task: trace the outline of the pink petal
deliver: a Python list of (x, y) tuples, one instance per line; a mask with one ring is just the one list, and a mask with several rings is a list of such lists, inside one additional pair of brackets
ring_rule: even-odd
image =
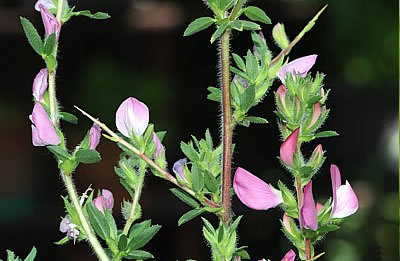
[[(36, 102), (31, 116), (31, 120), (35, 126), (32, 129), (32, 140), (34, 145), (37, 146), (53, 145), (57, 145), (61, 142), (60, 138), (57, 133), (46, 112), (40, 103)], [(35, 145), (40, 144), (42, 145)], [(38, 141), (41, 140), (41, 142)]]
[(173, 171), (177, 176), (177, 177), (179, 176), (183, 181), (187, 181), (184, 174), (184, 167), (187, 162), (187, 159), (185, 158), (183, 159), (181, 159), (175, 162), (173, 166)]
[(282, 222), (286, 230), (291, 234), (293, 234), (293, 233), (290, 226), (290, 218), (285, 212), (283, 216)]
[(321, 113), (321, 107), (319, 103), (320, 102), (318, 102), (314, 104), (313, 108), (313, 112), (312, 119), (310, 125), (310, 127), (314, 125), (314, 124), (318, 119)]
[(47, 37), (53, 33), (57, 34), (56, 35), (56, 38), (58, 38), (60, 31), (60, 26), (57, 20), (52, 13), (50, 13), (46, 7), (44, 5), (40, 4), (39, 5), (39, 6), (43, 23), (44, 25), (46, 37)]
[(35, 7), (34, 5), (35, 10), (40, 12), (40, 8), (39, 5), (43, 5), (44, 6), (49, 10), (55, 8), (56, 8), (56, 7), (53, 2), (52, 0), (38, 0), (35, 5)]
[(112, 192), (106, 189), (102, 189), (102, 195), (104, 198), (104, 206), (108, 209), (112, 209), (114, 204), (114, 200)]
[(32, 91), (34, 96), (37, 102), (38, 101), (43, 102), (43, 95), (47, 89), (48, 83), (48, 72), (46, 68), (45, 69), (41, 69), (34, 79)]
[(288, 165), (292, 165), (293, 163), (293, 157), (296, 150), (298, 139), (299, 132), (299, 128), (295, 129), (282, 144), (280, 148), (280, 157), (283, 162)]
[(101, 138), (101, 130), (100, 126), (95, 123), (94, 123), (90, 130), (89, 134), (90, 138), (90, 143), (89, 148), (93, 150), (95, 150), (99, 143)]
[(268, 210), (269, 208), (273, 208), (283, 202), (281, 192), (277, 190), (249, 172), (242, 168), (238, 168), (235, 173), (233, 184), (234, 189), (237, 195), (243, 204), (250, 208), (257, 210)]
[(325, 206), (320, 203), (317, 203), (316, 205), (316, 209), (319, 214), (320, 210)]
[(306, 186), (304, 190), (304, 197), (302, 206), (300, 210), (300, 226), (306, 228), (306, 229), (317, 230), (318, 223), (317, 222), (317, 212), (312, 192), (312, 181), (310, 181)]
[(104, 196), (100, 196), (96, 198), (93, 201), (93, 203), (98, 210), (104, 214), (104, 210), (105, 204)]
[(337, 194), (336, 196), (337, 190), (341, 184), (341, 177), (339, 169), (336, 165), (332, 164), (331, 165), (330, 169), (332, 188), (333, 198), (332, 213), (334, 212), (336, 207), (337, 201)]
[(307, 73), (312, 67), (315, 63), (316, 61), (317, 55), (311, 55), (303, 57), (302, 57), (295, 60), (282, 67), (279, 71), (277, 75), (283, 84), (285, 84), (285, 79), (287, 74), (290, 73), (296, 75), (300, 73), (303, 77), (305, 77)]
[(339, 187), (336, 192), (337, 202), (336, 200), (336, 205), (331, 215), (332, 218), (343, 218), (351, 215), (355, 213), (358, 209), (358, 200), (356, 195), (349, 182), (346, 179), (346, 184)]
[(155, 157), (159, 157), (161, 154), (164, 148), (160, 140), (156, 134), (157, 133), (153, 133), (153, 135), (152, 139), (154, 143), (156, 148), (153, 156)]
[(278, 97), (279, 97), (283, 106), (286, 111), (287, 111), (286, 105), (286, 101), (285, 99), (287, 91), (286, 87), (283, 85), (281, 85), (278, 89), (276, 93)]
[(141, 136), (145, 131), (148, 125), (149, 121), (149, 111), (146, 105), (138, 100), (132, 97), (130, 97), (123, 102), (119, 107), (116, 114), (116, 123), (117, 129), (125, 136), (129, 138), (133, 132), (137, 136)]
[(295, 252), (293, 250), (289, 250), (285, 255), (281, 261), (294, 261), (296, 256)]

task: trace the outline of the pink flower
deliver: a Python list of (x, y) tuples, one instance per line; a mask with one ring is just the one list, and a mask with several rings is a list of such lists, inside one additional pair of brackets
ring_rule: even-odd
[(36, 102), (33, 109), (32, 113), (29, 117), (33, 124), (31, 125), (32, 131), (32, 142), (34, 146), (39, 146), (56, 145), (60, 144), (61, 140), (56, 131), (45, 110), (39, 102)]
[(317, 220), (317, 211), (312, 192), (312, 181), (310, 181), (306, 186), (304, 190), (304, 197), (302, 206), (300, 210), (300, 227), (313, 230), (317, 230), (318, 223)]
[(187, 162), (187, 159), (185, 158), (183, 159), (181, 159), (175, 162), (173, 166), (173, 171), (177, 176), (177, 177), (179, 176), (182, 180), (186, 182), (187, 181), (184, 174), (184, 167)]
[(65, 216), (60, 223), (59, 230), (60, 232), (65, 233), (66, 233), (69, 238), (74, 240), (74, 242), (75, 242), (79, 235), (79, 230), (76, 229), (77, 226), (70, 221), (69, 216)]
[(101, 130), (100, 126), (95, 123), (94, 123), (90, 130), (89, 134), (90, 136), (89, 148), (93, 150), (95, 150), (100, 141), (101, 137)]
[(293, 234), (293, 232), (290, 226), (290, 218), (285, 212), (282, 219), (282, 223), (288, 233), (289, 232), (292, 236)]
[(316, 61), (317, 55), (310, 55), (308, 56), (302, 57), (295, 60), (294, 60), (281, 68), (277, 74), (278, 78), (280, 79), (283, 84), (285, 84), (285, 80), (287, 73), (291, 73), (295, 76), (300, 73), (302, 77), (305, 77)]
[(280, 157), (282, 161), (286, 164), (290, 166), (293, 164), (293, 157), (296, 151), (298, 139), (299, 132), (300, 128), (298, 128), (292, 132), (282, 144), (280, 148)]
[(314, 150), (309, 161), (308, 165), (312, 167), (320, 166), (318, 165), (320, 164), (324, 154), (323, 149), (321, 144), (319, 144)]
[(41, 11), (39, 6), (42, 5), (47, 9), (49, 10), (51, 9), (55, 9), (56, 7), (53, 2), (53, 0), (38, 0), (35, 5), (34, 7), (36, 11)]
[(289, 250), (285, 255), (281, 261), (294, 261), (296, 256), (295, 252), (293, 250)]
[(330, 169), (331, 175), (332, 186), (333, 194), (333, 200), (331, 216), (333, 218), (343, 218), (351, 215), (355, 213), (358, 209), (358, 201), (357, 197), (350, 184), (346, 179), (346, 185), (341, 185), (341, 177), (339, 169), (336, 165), (332, 164)]
[(103, 189), (102, 191), (102, 195), (97, 197), (93, 200), (93, 204), (95, 205), (98, 210), (104, 214), (104, 209), (112, 209), (114, 204), (114, 200), (112, 192), (108, 191), (110, 190)]
[(149, 121), (149, 111), (146, 105), (135, 98), (131, 97), (122, 102), (116, 113), (116, 124), (117, 128), (124, 136), (128, 137), (132, 137), (132, 135), (141, 136), (145, 131), (148, 125)]
[(47, 8), (43, 4), (39, 4), (39, 6), (43, 23), (44, 24), (45, 32), (46, 37), (50, 36), (53, 32), (54, 34), (55, 32), (56, 38), (58, 38), (60, 31), (60, 26), (57, 20), (54, 16), (54, 15), (49, 12)]
[(283, 85), (279, 85), (281, 86), (277, 89), (276, 94), (277, 98), (279, 98), (282, 104), (285, 111), (286, 112), (288, 111), (286, 105), (286, 96), (287, 90), (285, 86)]
[(162, 152), (163, 152), (164, 148), (160, 140), (156, 134), (157, 133), (153, 133), (153, 135), (152, 139), (154, 143), (156, 148), (154, 153), (153, 155), (154, 157), (158, 157), (161, 156)]
[(43, 95), (47, 89), (48, 85), (48, 72), (46, 68), (42, 69), (41, 69), (34, 79), (32, 90), (33, 95), (36, 101), (43, 102), (44, 102), (43, 97)]
[(283, 202), (282, 196), (280, 191), (267, 184), (263, 181), (246, 170), (242, 168), (238, 168), (235, 173), (234, 178), (233, 185), (235, 192), (239, 198), (241, 202), (250, 208), (257, 210), (267, 210), (275, 207)]
[(323, 205), (320, 203), (316, 203), (316, 209), (318, 213), (321, 211), (324, 206), (325, 205)]
[(314, 123), (318, 120), (321, 113), (321, 107), (319, 102), (318, 102), (314, 104), (313, 109), (312, 119), (310, 125), (310, 127), (314, 125)]

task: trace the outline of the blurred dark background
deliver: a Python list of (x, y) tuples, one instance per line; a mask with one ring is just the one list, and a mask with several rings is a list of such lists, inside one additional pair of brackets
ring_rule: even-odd
[[(333, 162), (340, 167), (343, 180), (349, 180), (358, 195), (360, 206), (358, 212), (344, 221), (341, 230), (332, 233), (315, 248), (317, 252), (327, 252), (320, 260), (341, 261), (398, 260), (398, 16), (398, 3), (392, 0), (382, 1), (367, 0), (341, 1), (301, 0), (257, 0), (252, 3), (268, 12), (273, 23), (283, 22), (289, 37), (293, 38), (324, 4), (330, 4), (314, 27), (294, 49), (290, 55), (291, 59), (315, 53), (319, 55), (313, 70), (326, 73), (326, 89), (331, 89), (328, 105), (332, 112), (323, 129), (339, 131), (340, 136), (311, 142), (303, 151), (308, 155), (318, 143), (322, 143), (328, 159), (314, 182), (315, 199), (321, 202), (331, 196), (329, 165)], [(65, 110), (79, 116), (79, 125), (62, 124), (71, 148), (77, 144), (92, 124), (75, 110), (72, 105), (77, 105), (98, 117), (114, 129), (115, 112), (120, 103), (129, 96), (134, 96), (146, 103), (150, 109), (150, 117), (156, 129), (169, 131), (164, 141), (169, 165), (184, 156), (179, 149), (179, 141), (189, 141), (191, 134), (201, 138), (209, 127), (216, 143), (219, 138), (219, 108), (217, 104), (206, 99), (208, 86), (217, 86), (217, 46), (208, 44), (212, 29), (187, 38), (182, 37), (186, 25), (196, 17), (211, 15), (200, 0), (121, 0), (71, 1), (80, 10), (104, 11), (111, 14), (112, 20), (97, 21), (79, 17), (68, 22), (62, 30), (57, 85), (57, 95)], [(1, 84), (0, 107), (0, 165), (0, 257), (5, 259), (5, 249), (11, 249), (24, 257), (34, 244), (38, 249), (38, 260), (96, 260), (95, 256), (85, 243), (57, 246), (52, 243), (64, 236), (57, 229), (65, 210), (60, 195), (67, 194), (58, 175), (55, 161), (46, 148), (32, 147), (30, 123), (28, 117), (33, 107), (31, 89), (34, 76), (44, 65), (28, 44), (24, 36), (18, 19), (20, 15), (28, 18), (43, 32), (40, 14), (33, 9), (34, 0), (0, 0), (0, 66)], [(169, 192), (170, 184), (149, 174), (141, 201), (145, 218), (152, 218), (153, 222), (163, 226), (160, 233), (144, 248), (154, 254), (156, 260), (210, 260), (210, 253), (202, 236), (200, 219), (193, 220), (181, 227), (177, 227), (177, 220), (188, 208)], [(277, 159), (280, 143), (275, 117), (272, 91), (278, 87), (276, 82), (265, 101), (252, 110), (252, 114), (267, 118), (271, 124), (236, 128), (234, 164), (247, 169), (273, 185), (280, 179), (290, 185), (291, 179), (281, 168)], [(237, 215), (245, 215), (239, 228), (240, 244), (249, 246), (249, 252), (253, 260), (264, 258), (279, 261), (290, 247), (280, 231), (279, 219), (283, 213), (278, 209), (256, 211), (248, 209), (233, 197), (233, 209)], [(120, 152), (115, 144), (104, 138), (98, 148), (103, 158), (100, 164), (79, 166), (75, 175), (78, 188), (81, 193), (91, 184), (95, 188), (106, 188), (113, 191), (116, 199), (114, 213), (122, 226), (119, 204), (128, 195), (119, 184), (113, 169)], [(252, 46), (249, 33), (233, 34), (232, 49), (241, 56)], [(262, 26), (269, 45), (275, 55), (280, 51), (274, 46), (271, 35), (272, 26)]]

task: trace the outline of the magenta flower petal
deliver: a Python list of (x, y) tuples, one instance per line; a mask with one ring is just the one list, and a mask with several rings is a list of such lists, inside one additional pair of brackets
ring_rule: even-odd
[(149, 111), (146, 105), (138, 100), (132, 97), (130, 97), (123, 102), (119, 107), (116, 113), (116, 124), (117, 128), (124, 136), (129, 137), (133, 134), (137, 136), (141, 136), (145, 131), (148, 125), (149, 121)]
[(293, 164), (293, 157), (296, 151), (297, 143), (298, 142), (299, 128), (295, 129), (282, 144), (280, 148), (280, 157), (283, 162), (289, 166)]
[(184, 174), (184, 167), (187, 162), (187, 159), (185, 158), (183, 159), (181, 159), (175, 162), (173, 166), (173, 172), (182, 179), (182, 180), (187, 181)]
[(43, 95), (47, 89), (48, 83), (48, 72), (46, 68), (42, 69), (41, 69), (34, 79), (33, 86), (32, 90), (34, 98), (38, 101), (43, 102)]
[(100, 126), (95, 123), (94, 123), (90, 130), (89, 134), (90, 138), (89, 147), (90, 149), (95, 150), (99, 143), (101, 138), (101, 130)]
[(313, 108), (312, 121), (311, 119), (310, 127), (314, 125), (314, 124), (318, 119), (321, 113), (321, 107), (319, 102), (318, 102), (314, 104)]
[(112, 209), (114, 205), (114, 200), (112, 192), (106, 189), (102, 189), (102, 195), (104, 199), (104, 205), (106, 209)]
[(56, 38), (58, 38), (60, 31), (60, 26), (57, 20), (54, 16), (54, 15), (49, 12), (47, 8), (43, 4), (39, 4), (39, 6), (43, 23), (44, 24), (45, 32), (46, 37), (50, 36), (53, 32), (54, 34), (55, 32)]
[(333, 200), (331, 216), (333, 218), (343, 218), (351, 215), (355, 213), (358, 209), (358, 200), (356, 195), (350, 184), (346, 179), (345, 185), (341, 185), (341, 178), (339, 169), (336, 165), (332, 164), (331, 167), (331, 175), (333, 194)]
[(303, 77), (305, 77), (316, 61), (317, 55), (310, 55), (308, 56), (302, 57), (295, 60), (294, 60), (281, 68), (277, 74), (278, 78), (280, 79), (283, 84), (285, 84), (285, 79), (287, 74), (290, 73), (296, 75), (300, 73)]
[(39, 102), (36, 102), (32, 113), (30, 116), (30, 118), (33, 124), (32, 127), (32, 142), (34, 146), (58, 145), (61, 141), (61, 140), (56, 131), (47, 114), (45, 110)]
[(35, 5), (35, 7), (34, 5), (35, 10), (40, 12), (41, 11), (39, 5), (42, 5), (46, 7), (46, 9), (50, 10), (51, 9), (56, 8), (56, 7), (53, 2), (52, 0), (38, 0)]
[(154, 153), (153, 155), (154, 157), (158, 157), (161, 156), (162, 152), (163, 152), (164, 148), (160, 140), (156, 134), (157, 133), (153, 133), (153, 135), (152, 139), (154, 143), (156, 148)]
[(103, 195), (96, 197), (93, 201), (93, 203), (98, 210), (104, 214), (105, 200)]
[(243, 204), (250, 208), (257, 210), (268, 210), (269, 208), (273, 208), (283, 202), (281, 192), (266, 183), (260, 179), (249, 172), (242, 168), (238, 168), (235, 173), (234, 178), (233, 185), (235, 192)]
[(293, 250), (289, 250), (285, 255), (281, 261), (294, 261), (296, 256), (295, 252)]
[(283, 85), (281, 85), (277, 90), (276, 94), (279, 98), (285, 110), (286, 111), (287, 111), (286, 102), (286, 96), (287, 90), (285, 86)]
[(312, 190), (312, 181), (310, 181), (306, 186), (304, 190), (304, 197), (302, 206), (300, 210), (300, 227), (313, 230), (317, 230), (318, 223), (317, 220), (317, 211), (313, 197)]

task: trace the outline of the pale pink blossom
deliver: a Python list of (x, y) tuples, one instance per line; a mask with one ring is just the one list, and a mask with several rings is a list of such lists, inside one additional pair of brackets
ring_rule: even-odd
[(48, 86), (48, 72), (46, 68), (42, 69), (41, 69), (34, 79), (32, 90), (33, 95), (36, 101), (43, 102), (44, 102), (43, 96)]
[(38, 146), (57, 145), (61, 143), (61, 139), (57, 133), (55, 128), (49, 118), (47, 113), (40, 103), (36, 102), (33, 109), (32, 113), (29, 117), (33, 124), (31, 125), (32, 131), (32, 142), (34, 146)]
[(132, 137), (132, 135), (141, 136), (145, 131), (148, 125), (149, 121), (149, 111), (147, 106), (143, 103), (136, 99), (137, 98), (130, 97), (123, 102), (119, 107), (116, 113), (116, 124), (117, 128), (124, 136), (128, 137)]
[(310, 56), (305, 56), (294, 60), (281, 68), (277, 74), (277, 76), (281, 81), (284, 85), (285, 83), (285, 79), (288, 73), (292, 73), (295, 76), (299, 74), (303, 77), (305, 77), (316, 61), (317, 55), (308, 55)]

